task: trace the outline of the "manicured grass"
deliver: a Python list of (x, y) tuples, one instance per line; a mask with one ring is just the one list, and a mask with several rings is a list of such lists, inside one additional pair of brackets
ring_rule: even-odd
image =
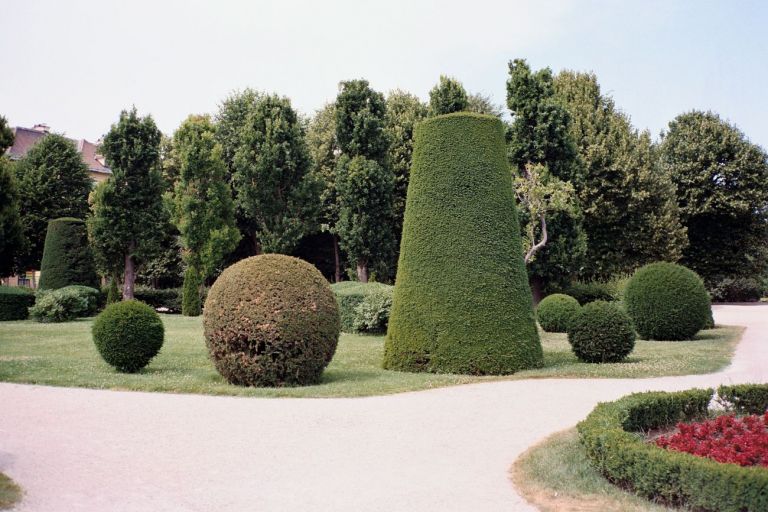
[(92, 318), (59, 324), (43, 324), (30, 321), (0, 322), (0, 381), (108, 389), (273, 397), (341, 397), (379, 395), (490, 380), (556, 377), (600, 377), (627, 378), (706, 373), (720, 369), (728, 363), (742, 330), (736, 327), (724, 327), (702, 332), (696, 340), (684, 342), (637, 342), (635, 351), (622, 363), (596, 365), (579, 362), (571, 352), (565, 335), (541, 333), (546, 359), (543, 368), (525, 371), (509, 377), (480, 377), (440, 374), (418, 374), (382, 370), (383, 337), (342, 334), (334, 359), (326, 370), (321, 384), (298, 388), (264, 389), (245, 388), (229, 385), (215, 370), (208, 358), (202, 332), (201, 319), (171, 315), (162, 315), (166, 330), (166, 341), (159, 355), (139, 374), (119, 374), (100, 359), (90, 335)]
[(542, 512), (596, 512), (611, 511), (634, 512), (658, 512), (674, 510), (651, 502), (622, 490), (611, 484), (591, 467), (578, 438), (578, 434), (574, 428), (553, 435), (537, 445), (529, 449), (514, 463), (511, 473), (514, 484), (519, 493)]
[(2, 473), (0, 473), (0, 510), (8, 509), (14, 506), (22, 498), (22, 490), (11, 479)]

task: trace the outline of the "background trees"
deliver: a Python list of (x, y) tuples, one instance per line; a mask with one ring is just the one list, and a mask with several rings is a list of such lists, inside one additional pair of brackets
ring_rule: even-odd
[(22, 226), (19, 213), (19, 194), (9, 160), (4, 156), (5, 150), (13, 144), (13, 133), (7, 125), (6, 119), (0, 115), (0, 276), (10, 275), (14, 269), (15, 255), (22, 250), (24, 242)]
[(69, 217), (85, 219), (88, 212), (88, 198), (92, 185), (87, 168), (72, 141), (58, 134), (51, 134), (44, 137), (20, 160), (14, 164), (18, 189), (25, 191), (20, 196), (20, 211), (24, 238), (26, 242), (24, 249), (18, 256), (18, 268), (22, 270), (32, 268), (39, 269), (42, 256), (48, 221), (54, 218)]
[(468, 96), (461, 82), (451, 77), (440, 75), (438, 84), (433, 87), (429, 93), (429, 115), (434, 116), (467, 110), (469, 105)]
[(664, 134), (660, 148), (662, 166), (670, 175), (677, 189), (677, 200), (682, 221), (688, 232), (689, 245), (683, 252), (682, 263), (700, 274), (710, 289), (726, 278), (758, 279), (765, 274), (768, 267), (768, 176), (768, 157), (762, 148), (750, 142), (741, 131), (712, 112), (691, 111), (680, 115), (670, 122), (668, 131)]
[(230, 188), (225, 180), (226, 168), (221, 156), (222, 147), (215, 139), (215, 128), (208, 116), (189, 116), (173, 135), (173, 150), (179, 164), (179, 173), (172, 197), (172, 212), (173, 220), (180, 234), (180, 240), (183, 248), (182, 255), (187, 266), (184, 281), (184, 290), (181, 313), (190, 316), (200, 315), (201, 307), (199, 289), (204, 279), (211, 275), (224, 257), (236, 247), (240, 234), (236, 227)]
[(134, 108), (129, 111), (122, 111), (118, 122), (112, 126), (102, 142), (101, 150), (112, 170), (110, 178), (96, 188), (93, 194), (93, 215), (89, 220), (89, 231), (98, 264), (107, 276), (121, 269), (123, 276), (123, 299), (133, 299), (137, 263), (157, 252), (161, 237), (168, 222), (167, 215), (162, 203), (163, 182), (158, 169), (161, 135), (150, 115), (140, 118)]
[(337, 227), (341, 247), (354, 263), (358, 281), (367, 282), (369, 277), (369, 267), (390, 261), (394, 245), (394, 237), (392, 233), (394, 176), (388, 162), (387, 154), (389, 146), (385, 131), (386, 102), (383, 95), (371, 89), (366, 80), (342, 81), (336, 101), (336, 138), (341, 154), (337, 164), (336, 180), (339, 208), (339, 219)]

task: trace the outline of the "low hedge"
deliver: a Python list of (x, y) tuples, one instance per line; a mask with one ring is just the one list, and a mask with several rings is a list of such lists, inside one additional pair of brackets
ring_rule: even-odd
[[(163, 289), (153, 288), (146, 286), (137, 286), (134, 291), (134, 298), (151, 306), (155, 309), (167, 313), (181, 313), (182, 309), (182, 288), (171, 288)], [(208, 287), (203, 287), (201, 293), (201, 300), (204, 304), (208, 291)]]
[(720, 386), (717, 391), (720, 400), (729, 408), (740, 414), (762, 414), (768, 410), (768, 385), (763, 385), (741, 384), (742, 385)]
[[(369, 294), (380, 291), (387, 293), (391, 296), (393, 290), (393, 286), (380, 283), (363, 283), (352, 281), (343, 282), (332, 284), (331, 288), (338, 302), (341, 320), (341, 330), (344, 332), (359, 332), (361, 327), (367, 321), (359, 316), (363, 313), (370, 316), (369, 308), (359, 308)], [(386, 331), (387, 326), (385, 323), (380, 330), (380, 332)], [(386, 315), (388, 321), (389, 312), (387, 310)], [(371, 332), (376, 332), (378, 329), (371, 329)]]
[(0, 286), (0, 321), (23, 320), (28, 318), (28, 308), (34, 305), (35, 297), (32, 291), (26, 288), (16, 287)]
[[(760, 467), (743, 467), (733, 464), (726, 464), (685, 453), (667, 450), (647, 442), (642, 433), (661, 428), (672, 427), (677, 423), (701, 419), (706, 416), (713, 389), (693, 389), (674, 393), (658, 392), (636, 393), (613, 402), (599, 404), (588, 417), (577, 426), (581, 441), (589, 458), (597, 470), (613, 483), (633, 491), (643, 497), (675, 506), (684, 506), (696, 510), (727, 512), (762, 511), (768, 510), (768, 470)], [(732, 386), (728, 389), (732, 397), (741, 397), (757, 388), (768, 388), (768, 385), (752, 385), (741, 387)], [(755, 413), (760, 411), (744, 408), (745, 412)]]

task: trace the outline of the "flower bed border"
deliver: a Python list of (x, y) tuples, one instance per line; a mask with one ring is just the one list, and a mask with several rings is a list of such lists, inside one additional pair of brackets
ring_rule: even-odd
[[(705, 417), (714, 392), (712, 389), (692, 389), (676, 393), (658, 392), (635, 393), (613, 402), (599, 404), (577, 428), (588, 457), (599, 472), (615, 484), (632, 490), (643, 497), (675, 506), (687, 506), (694, 509), (723, 512), (768, 511), (768, 470), (761, 467), (742, 467), (735, 464), (726, 464), (685, 453), (666, 450), (646, 442), (642, 433)], [(740, 413), (759, 414), (766, 412), (758, 408), (768, 405), (764, 400), (754, 400), (755, 396), (768, 397), (768, 384), (721, 386), (717, 394), (732, 403)]]

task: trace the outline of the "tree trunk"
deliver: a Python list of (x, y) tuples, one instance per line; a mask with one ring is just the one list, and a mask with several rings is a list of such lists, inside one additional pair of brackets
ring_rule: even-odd
[(252, 237), (254, 252), (255, 255), (258, 255), (262, 254), (262, 249), (258, 237), (256, 233), (252, 233)]
[(357, 260), (357, 273), (358, 281), (364, 283), (368, 283), (368, 270), (367, 259), (362, 258)]
[(541, 277), (537, 276), (531, 276), (529, 283), (531, 288), (533, 299), (534, 307), (543, 299), (543, 283)]
[(136, 275), (135, 262), (133, 256), (133, 252), (135, 248), (135, 243), (131, 242), (126, 253), (125, 258), (123, 293), (123, 300), (132, 300), (134, 297), (134, 287)]
[(338, 237), (334, 234), (332, 235), (333, 239), (334, 258), (335, 266), (335, 282), (337, 283), (341, 282), (341, 276), (340, 259)]

